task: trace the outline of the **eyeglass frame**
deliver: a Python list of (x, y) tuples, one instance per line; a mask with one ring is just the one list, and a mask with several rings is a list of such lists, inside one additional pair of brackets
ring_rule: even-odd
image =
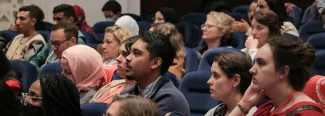
[(206, 24), (202, 24), (201, 27), (201, 29), (205, 28), (209, 29), (215, 27), (219, 27), (216, 25)]
[(64, 40), (54, 44), (50, 41), (49, 40), (49, 44), (52, 46), (56, 46), (54, 47), (59, 48), (62, 43), (71, 39), (66, 39)]
[(42, 100), (43, 100), (43, 97), (30, 96), (29, 93), (26, 93), (22, 92), (21, 97), (22, 95), (21, 99), (21, 103), (25, 105), (27, 105), (26, 97), (27, 98), (28, 97), (33, 99)]

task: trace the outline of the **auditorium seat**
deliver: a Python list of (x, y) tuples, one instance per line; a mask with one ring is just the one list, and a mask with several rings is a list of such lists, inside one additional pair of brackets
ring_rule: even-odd
[(315, 50), (317, 51), (321, 50), (325, 50), (325, 32), (323, 33), (321, 33), (315, 34), (309, 37), (309, 39), (307, 41), (308, 44), (312, 45)]
[(6, 30), (2, 30), (4, 31), (0, 31), (0, 36), (4, 37), (7, 41), (8, 42), (9, 42), (14, 39), (14, 37), (18, 35), (20, 33), (16, 31)]
[(231, 36), (231, 46), (234, 48), (240, 49), (245, 48), (245, 44), (247, 37), (244, 33), (240, 33), (234, 32), (236, 33), (232, 33)]
[(321, 51), (317, 51), (316, 54), (316, 59), (312, 67), (312, 71), (311, 76), (318, 75), (320, 75), (325, 76), (325, 61), (324, 63), (325, 55), (325, 50), (319, 50)]
[(301, 21), (301, 25), (299, 26), (301, 26), (307, 23), (312, 20), (311, 17), (312, 17), (311, 14), (312, 6), (310, 6), (306, 8)]
[(50, 39), (50, 33), (52, 32), (48, 31), (37, 31), (38, 33), (42, 35), (46, 42), (48, 42)]
[(234, 7), (232, 10), (232, 12), (235, 12), (244, 14), (248, 14), (249, 10), (249, 5), (241, 5), (243, 6)]
[(82, 116), (104, 116), (106, 113), (106, 109), (107, 111), (108, 105), (105, 103), (93, 102), (91, 103), (85, 104), (81, 106), (81, 108), (83, 112), (84, 115)]
[(60, 62), (56, 62), (48, 64), (47, 64), (42, 67), (40, 71), (39, 75), (54, 74), (61, 74), (62, 72), (62, 70)]
[(208, 71), (197, 71), (193, 72), (187, 73), (181, 81), (179, 88), (179, 90), (183, 93), (189, 104), (190, 108), (191, 116), (202, 116), (206, 113), (212, 108), (218, 105), (220, 102), (215, 100), (210, 97), (209, 86), (207, 83), (211, 75), (212, 74)]
[(137, 21), (137, 23), (139, 27), (141, 32), (148, 31), (149, 29), (149, 25), (150, 27), (151, 23), (147, 21)]
[(293, 20), (293, 22), (296, 28), (299, 28), (301, 23), (302, 16), (303, 14), (301, 13), (303, 13), (301, 9), (300, 8), (296, 6), (292, 6), (292, 7), (289, 14), (292, 18)]
[(195, 25), (196, 27), (200, 28), (202, 24), (204, 24), (207, 18), (207, 14), (201, 13), (187, 13), (189, 14), (185, 14), (183, 17), (183, 21), (188, 22)]
[(93, 27), (93, 28), (96, 34), (97, 33), (104, 33), (106, 28), (110, 26), (113, 26), (115, 22), (103, 21), (101, 22), (97, 22)]
[(22, 88), (23, 92), (28, 92), (29, 89), (32, 83), (37, 80), (38, 74), (36, 66), (33, 65), (25, 61), (17, 60), (10, 60), (11, 66), (14, 72), (16, 72), (18, 79), (20, 79), (22, 83)]
[(85, 43), (88, 44), (97, 44), (100, 43), (96, 41), (98, 41), (95, 36), (94, 34), (84, 31), (82, 31), (80, 32), (84, 35), (85, 39)]
[(201, 57), (196, 51), (190, 48), (185, 47), (186, 56), (185, 57), (185, 73), (190, 73), (188, 72), (196, 71), (200, 61)]
[(192, 24), (188, 22), (184, 22), (184, 43), (185, 47), (194, 48), (196, 48), (202, 37), (202, 32), (201, 28), (196, 27)]
[(315, 34), (325, 32), (325, 29), (322, 27), (324, 26), (324, 22), (321, 20), (312, 20), (314, 21), (310, 21), (304, 25), (300, 27), (299, 32), (301, 39), (306, 42), (309, 37)]
[(235, 19), (237, 21), (241, 21), (243, 19), (248, 22), (248, 14), (239, 13), (237, 12), (230, 12), (232, 13), (228, 13), (228, 15)]

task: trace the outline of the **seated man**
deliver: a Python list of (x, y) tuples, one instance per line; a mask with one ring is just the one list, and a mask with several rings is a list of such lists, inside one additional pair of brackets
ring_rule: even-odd
[(130, 94), (139, 95), (149, 99), (151, 99), (157, 103), (160, 110), (161, 115), (164, 115), (169, 112), (178, 112), (186, 116), (190, 116), (190, 109), (187, 101), (182, 93), (177, 89), (169, 78), (165, 74), (168, 70), (170, 65), (171, 65), (176, 54), (175, 48), (170, 44), (169, 37), (157, 32), (148, 32), (139, 37), (140, 39), (135, 42), (132, 46), (130, 52), (131, 52), (126, 58), (127, 62), (126, 69), (126, 78), (130, 80), (134, 80), (138, 83), (136, 85), (130, 88), (124, 90), (121, 94)]
[(121, 6), (117, 1), (113, 0), (109, 0), (109, 1), (105, 3), (105, 4), (102, 8), (102, 13), (103, 11), (106, 21), (108, 21), (115, 22), (117, 19), (121, 17), (121, 10), (122, 10)]
[[(56, 6), (53, 11), (54, 17), (53, 15), (54, 24), (58, 24), (60, 22), (64, 22), (59, 26), (53, 26), (53, 28), (51, 34), (51, 38), (49, 43), (45, 45), (39, 53), (34, 57), (29, 62), (39, 67), (43, 66), (42, 65), (57, 61), (61, 58), (61, 53), (66, 49), (74, 45), (79, 44), (85, 44), (84, 41), (84, 36), (73, 23), (76, 21), (76, 17), (75, 12), (72, 6), (70, 5), (65, 4), (61, 4), (61, 5)], [(64, 32), (60, 33), (65, 35), (62, 35), (66, 37), (67, 38), (62, 38), (59, 40), (53, 39), (53, 35), (54, 36), (53, 32), (55, 28), (54, 27), (58, 28), (60, 28), (55, 30), (64, 30)], [(77, 29), (77, 34), (74, 34), (75, 28)], [(71, 41), (74, 40), (70, 38), (75, 37), (76, 41)]]
[(20, 8), (16, 16), (16, 25), (20, 34), (15, 37), (7, 46), (8, 46), (8, 48), (6, 52), (6, 55), (9, 60), (21, 60), (28, 61), (38, 53), (39, 51), (46, 43), (42, 35), (41, 35), (36, 32), (35, 25), (44, 18), (44, 15), (42, 11), (38, 6), (32, 5), (28, 5)]

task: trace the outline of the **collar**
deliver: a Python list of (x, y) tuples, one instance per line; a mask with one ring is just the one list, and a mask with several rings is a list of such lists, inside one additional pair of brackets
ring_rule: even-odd
[(159, 76), (156, 80), (149, 84), (148, 86), (143, 89), (141, 89), (139, 85), (137, 86), (139, 91), (140, 95), (146, 98), (149, 98), (151, 95), (155, 90), (157, 84), (161, 78), (161, 76)]

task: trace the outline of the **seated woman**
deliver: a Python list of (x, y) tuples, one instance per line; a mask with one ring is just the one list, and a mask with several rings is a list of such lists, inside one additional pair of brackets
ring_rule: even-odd
[(304, 93), (302, 92), (303, 88), (309, 77), (310, 68), (315, 59), (315, 53), (312, 47), (300, 41), (295, 41), (290, 39), (284, 38), (280, 35), (269, 40), (264, 46), (260, 48), (255, 58), (255, 62), (253, 66), (250, 70), (250, 73), (253, 75), (253, 79), (249, 87), (246, 91), (241, 101), (238, 103), (236, 108), (231, 112), (230, 116), (243, 116), (247, 114), (249, 110), (261, 101), (265, 96), (269, 97), (271, 101), (266, 103), (259, 107), (257, 111), (254, 114), (254, 116), (275, 116), (273, 115), (282, 116), (324, 116), (320, 106), (313, 100)]
[[(239, 102), (243, 96), (246, 90), (249, 86), (252, 79), (251, 75), (248, 70), (252, 67), (250, 59), (241, 53), (237, 52), (224, 52), (219, 55), (214, 61), (211, 68), (212, 75), (208, 82), (207, 82), (210, 87), (210, 94), (212, 98), (220, 101), (223, 102), (214, 108), (208, 111), (205, 116), (225, 116), (229, 114), (236, 106)], [(255, 107), (250, 110), (248, 115), (252, 115), (256, 110), (257, 108)]]
[(115, 96), (112, 103), (108, 109), (107, 108), (106, 116), (159, 116), (159, 110), (157, 104), (152, 101), (152, 100), (144, 98), (144, 97), (132, 95), (119, 95)]
[(61, 63), (62, 69), (62, 74), (72, 81), (76, 86), (77, 87), (80, 94), (80, 104), (82, 105), (89, 102), (90, 100), (93, 96), (101, 87), (105, 85), (111, 81), (111, 77), (107, 77), (105, 72), (104, 70), (104, 66), (100, 54), (94, 49), (85, 45), (76, 45), (69, 48), (62, 53)]
[(280, 26), (278, 18), (276, 14), (270, 10), (260, 10), (262, 11), (257, 11), (253, 14), (252, 18), (253, 18), (251, 23), (252, 25), (252, 36), (248, 37), (245, 44), (246, 48), (242, 49), (242, 51), (248, 54), (252, 59), (253, 60), (259, 48), (261, 48), (271, 36), (274, 36), (281, 35), (280, 32)]
[(249, 24), (250, 22), (251, 24), (253, 14), (255, 13), (257, 6), (257, 1), (259, 0), (252, 0), (250, 5), (249, 8), (248, 15), (248, 19), (249, 23), (242, 19), (241, 21), (236, 21), (233, 26), (234, 32), (239, 32), (244, 33), (248, 36), (252, 35), (251, 34), (252, 29)]
[(134, 36), (139, 34), (139, 27), (136, 21), (137, 20), (135, 20), (131, 17), (127, 15), (120, 17), (115, 23), (115, 25), (126, 29), (131, 32), (131, 36)]
[(103, 43), (101, 47), (103, 50), (103, 59), (104, 65), (112, 65), (117, 64), (116, 58), (117, 58), (119, 53), (119, 49), (121, 45), (121, 43), (131, 36), (131, 32), (124, 28), (122, 28), (117, 26), (113, 26), (111, 27), (107, 27), (105, 30), (104, 42)]
[[(121, 46), (120, 45), (119, 55), (116, 60), (118, 61), (117, 74), (123, 79), (119, 80), (114, 80), (108, 84), (103, 87), (95, 94), (90, 102), (101, 102), (109, 104), (111, 104), (113, 96), (115, 95), (119, 95), (121, 91), (127, 88), (135, 85), (135, 81), (133, 80), (127, 80), (129, 79), (125, 77), (126, 73), (126, 57), (130, 54), (131, 46), (140, 38), (136, 37), (131, 37), (123, 42)], [(108, 71), (113, 72), (115, 71), (115, 69), (111, 69)]]
[(312, 99), (322, 106), (324, 112), (325, 110), (325, 96), (324, 98), (325, 90), (325, 76), (317, 75), (309, 79), (305, 86), (303, 90), (304, 93)]
[(198, 48), (198, 50), (201, 54), (203, 57), (204, 52), (211, 48), (224, 47), (228, 46), (230, 41), (230, 37), (232, 32), (233, 31), (232, 26), (235, 20), (230, 16), (222, 12), (218, 12), (212, 11), (207, 15), (207, 19), (205, 23), (202, 26), (203, 36), (202, 34), (202, 39), (206, 42), (207, 46), (200, 46), (203, 48)]
[(299, 33), (295, 26), (292, 24), (293, 20), (286, 11), (285, 6), (285, 0), (258, 0), (257, 5), (258, 6), (256, 10), (256, 11), (263, 10), (270, 10), (276, 13), (278, 16), (281, 27), (281, 32), (284, 33), (290, 34), (294, 36), (299, 37)]
[(82, 116), (82, 112), (80, 107), (78, 90), (72, 82), (61, 74), (54, 74), (50, 75), (44, 75), (40, 76), (40, 79), (34, 82), (31, 86), (28, 93), (23, 94), (24, 101), (24, 105), (22, 108), (22, 116)]
[(154, 23), (163, 23), (168, 22), (173, 24), (177, 24), (180, 20), (180, 18), (175, 9), (168, 7), (162, 7), (158, 9), (155, 14), (154, 19), (153, 18)]
[(157, 31), (162, 33), (165, 35), (170, 35), (170, 40), (172, 45), (175, 47), (176, 51), (176, 57), (175, 57), (173, 62), (171, 66), (170, 66), (168, 71), (174, 74), (180, 79), (184, 76), (185, 72), (184, 66), (184, 62), (186, 54), (184, 50), (184, 42), (181, 37), (180, 34), (177, 29), (173, 24), (169, 23), (162, 23), (158, 24), (153, 24), (150, 29), (149, 31)]

